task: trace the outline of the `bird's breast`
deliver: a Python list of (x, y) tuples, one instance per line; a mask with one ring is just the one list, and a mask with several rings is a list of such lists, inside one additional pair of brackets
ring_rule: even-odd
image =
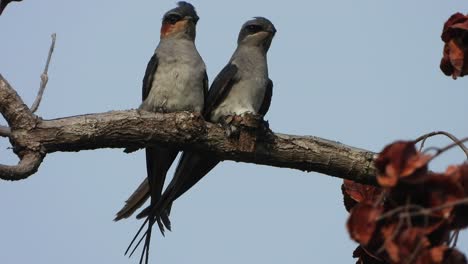
[(247, 113), (257, 114), (261, 106), (264, 99), (266, 90), (267, 78), (262, 76), (263, 77), (241, 78), (236, 84), (235, 83), (226, 97), (213, 112), (211, 117), (212, 121), (217, 122), (222, 117), (232, 115), (241, 115)]
[(204, 104), (204, 87), (205, 67), (203, 61), (199, 60), (195, 57), (192, 59), (172, 57), (164, 60), (160, 60), (158, 67), (153, 77), (152, 87), (148, 96), (141, 106), (147, 110), (158, 112), (173, 112), (182, 111), (201, 112)]

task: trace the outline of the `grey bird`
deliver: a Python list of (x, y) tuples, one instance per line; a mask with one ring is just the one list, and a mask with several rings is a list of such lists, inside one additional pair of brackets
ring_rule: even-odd
[[(273, 84), (268, 76), (267, 53), (276, 31), (275, 27), (267, 18), (257, 17), (248, 21), (242, 26), (238, 39), (238, 46), (228, 63), (217, 76), (211, 86), (204, 106), (203, 115), (206, 120), (213, 122), (222, 122), (225, 117), (236, 115), (241, 116), (248, 113), (264, 116), (267, 112), (270, 106)], [(182, 156), (172, 180), (164, 192), (162, 198), (155, 207), (147, 208), (140, 213), (139, 217), (151, 214), (158, 215), (167, 220), (173, 202), (193, 186), (221, 161), (217, 158), (203, 153), (189, 151), (185, 151)], [(164, 221), (165, 226), (170, 230), (170, 222)]]
[[(149, 62), (143, 79), (142, 102), (139, 109), (155, 112), (175, 112), (179, 111), (202, 112), (206, 95), (208, 91), (208, 83), (205, 65), (195, 46), (196, 26), (199, 18), (193, 6), (186, 2), (178, 2), (178, 7), (168, 11), (163, 18), (160, 34), (160, 42)], [(147, 177), (134, 194), (126, 201), (126, 205), (117, 214), (116, 221), (129, 216), (151, 196), (150, 208), (154, 206), (159, 202), (167, 172), (179, 152), (178, 148), (155, 146), (146, 148), (146, 157)], [(144, 223), (148, 223), (148, 238), (147, 252), (149, 248), (149, 240), (153, 223), (157, 221), (162, 231), (163, 227), (158, 218), (150, 214)], [(146, 262), (149, 255), (146, 254)]]

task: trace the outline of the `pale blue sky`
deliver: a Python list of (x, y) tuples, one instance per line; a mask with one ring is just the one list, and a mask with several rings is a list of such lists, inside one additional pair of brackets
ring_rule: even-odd
[[(197, 46), (207, 65), (210, 81), (231, 57), (241, 24), (255, 15), (268, 17), (278, 30), (269, 53), (270, 76), (274, 83), (274, 97), (267, 117), (273, 130), (277, 132), (318, 136), (375, 151), (396, 139), (411, 139), (433, 130), (447, 130), (460, 137), (468, 136), (468, 79), (454, 80), (444, 76), (438, 68), (443, 46), (440, 37), (443, 22), (455, 11), (467, 12), (466, 1), (382, 1), (368, 0), (346, 1), (253, 1), (193, 1), (201, 18), (198, 25)], [(155, 235), (150, 263), (355, 263), (351, 256), (356, 245), (349, 237), (345, 229), (347, 214), (342, 204), (341, 180), (315, 173), (230, 162), (224, 162), (174, 205), (172, 216), (173, 231), (164, 238)], [(50, 33), (57, 32), (57, 44), (49, 72), (50, 80), (38, 114), (46, 119), (88, 113), (134, 108), (139, 105), (141, 82), (147, 62), (159, 40), (159, 30), (162, 14), (175, 6), (175, 1), (80, 1), (45, 0), (11, 3), (0, 18), (0, 70), (28, 104), (34, 100), (50, 42)], [(37, 173), (26, 180), (18, 182), (0, 182), (0, 263), (12, 264), (35, 263), (136, 263), (138, 258), (129, 259), (122, 254), (140, 223), (133, 219), (116, 223), (112, 221), (115, 213), (145, 175), (144, 155), (142, 151), (129, 155), (115, 149), (48, 155)], [(450, 163), (460, 163), (465, 157), (455, 149), (437, 160), (432, 169), (440, 170)], [(12, 164), (17, 160), (7, 150), (7, 140), (0, 138), (0, 162)], [(459, 248), (468, 253), (468, 231), (460, 237)], [(445, 139), (429, 140), (428, 145), (447, 144)]]

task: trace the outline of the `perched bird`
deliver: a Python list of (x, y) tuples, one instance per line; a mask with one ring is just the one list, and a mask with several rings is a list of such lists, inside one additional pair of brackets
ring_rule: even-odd
[[(195, 46), (196, 25), (199, 18), (193, 6), (189, 3), (181, 1), (176, 8), (170, 10), (164, 15), (160, 32), (160, 42), (148, 64), (143, 81), (142, 95), (143, 99), (139, 109), (155, 112), (174, 112), (181, 111), (202, 112), (206, 95), (208, 91), (208, 83), (205, 65)], [(160, 199), (167, 172), (177, 155), (179, 150), (174, 148), (160, 146), (146, 147), (146, 156), (147, 178), (127, 201), (125, 207), (117, 213), (116, 221), (129, 216), (151, 196), (150, 208), (154, 206)], [(149, 241), (153, 224), (156, 220), (163, 232), (163, 227), (158, 218), (151, 214), (147, 216), (148, 226), (146, 252), (149, 248)]]
[[(255, 114), (263, 116), (267, 113), (271, 102), (273, 83), (268, 77), (267, 52), (276, 31), (274, 26), (267, 18), (257, 17), (248, 21), (242, 26), (238, 39), (238, 46), (228, 63), (216, 77), (210, 88), (203, 112), (205, 119), (212, 122), (221, 122), (225, 117), (236, 115)], [(213, 156), (191, 151), (185, 151), (182, 156), (172, 180), (164, 192), (162, 198), (155, 207), (149, 207), (142, 211), (141, 216), (153, 213), (167, 219), (173, 201), (187, 191), (221, 161)], [(165, 226), (170, 230), (170, 222), (164, 221)]]

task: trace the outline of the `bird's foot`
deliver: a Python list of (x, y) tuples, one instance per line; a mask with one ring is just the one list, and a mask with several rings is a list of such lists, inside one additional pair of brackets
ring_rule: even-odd
[(236, 123), (235, 119), (236, 119), (240, 116), (234, 115), (230, 115), (232, 116), (226, 116), (224, 119), (223, 117), (220, 123), (223, 128), (225, 132), (226, 137), (231, 138), (237, 138), (239, 134), (239, 129), (236, 125), (235, 123)]

